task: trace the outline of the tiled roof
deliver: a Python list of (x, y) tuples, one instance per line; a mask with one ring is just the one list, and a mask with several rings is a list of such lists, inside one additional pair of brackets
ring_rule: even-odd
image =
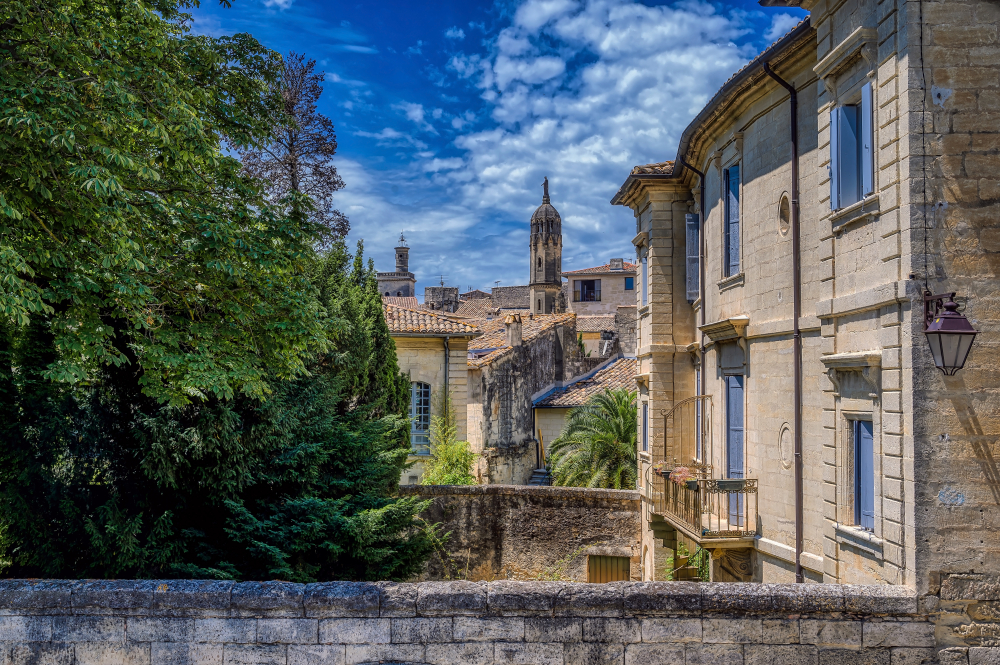
[(599, 371), (591, 377), (581, 379), (567, 386), (555, 390), (534, 403), (534, 407), (552, 407), (569, 408), (583, 405), (593, 395), (606, 389), (635, 388), (635, 378), (637, 366), (636, 358), (620, 358), (610, 365)]
[(497, 309), (490, 297), (485, 298), (476, 298), (462, 302), (454, 314), (454, 316), (461, 318), (485, 318), (488, 310), (493, 310)]
[[(485, 356), (467, 361), (470, 368), (480, 367), (490, 363), (510, 349), (506, 342), (506, 327), (502, 317), (486, 322), (480, 322), (479, 329), (483, 334), (469, 342), (469, 352), (479, 349), (495, 349)], [(572, 313), (556, 314), (529, 316), (522, 313), (522, 342), (526, 343), (546, 331), (559, 324), (571, 323), (576, 315)]]
[(595, 316), (578, 316), (577, 321), (577, 332), (594, 332), (613, 331), (616, 329), (615, 322), (615, 315), (597, 315)]
[(465, 321), (427, 310), (418, 310), (400, 307), (392, 304), (384, 303), (384, 312), (391, 334), (417, 334), (424, 333), (430, 335), (448, 334), (465, 335), (473, 335), (478, 333), (479, 329)]
[(403, 297), (383, 296), (383, 304), (389, 304), (410, 309), (420, 309), (422, 308), (416, 297)]
[(669, 175), (673, 173), (673, 161), (666, 161), (658, 163), (634, 166), (631, 172), (634, 175), (646, 174)]
[(525, 285), (523, 286), (517, 286), (495, 287), (492, 290), (491, 298), (495, 306), (505, 308), (530, 309), (530, 287)]
[(609, 273), (616, 274), (620, 273), (635, 272), (637, 269), (637, 264), (630, 263), (626, 261), (623, 265), (623, 270), (611, 270), (610, 263), (599, 266), (571, 271), (566, 271), (561, 274), (565, 275), (596, 274)]
[(469, 299), (486, 298), (490, 298), (491, 294), (483, 291), (479, 289), (475, 289), (468, 292), (460, 294), (460, 298), (467, 300)]

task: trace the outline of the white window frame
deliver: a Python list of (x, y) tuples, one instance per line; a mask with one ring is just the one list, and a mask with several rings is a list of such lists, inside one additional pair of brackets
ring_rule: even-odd
[(874, 107), (873, 84), (867, 81), (861, 88), (857, 96), (850, 103), (832, 107), (830, 111), (830, 205), (832, 210), (840, 210), (863, 200), (874, 193), (875, 171)]
[(410, 407), (410, 417), (411, 427), (410, 431), (411, 449), (412, 454), (425, 456), (430, 454), (429, 430), (430, 426), (430, 412), (431, 384), (414, 380), (411, 384)]

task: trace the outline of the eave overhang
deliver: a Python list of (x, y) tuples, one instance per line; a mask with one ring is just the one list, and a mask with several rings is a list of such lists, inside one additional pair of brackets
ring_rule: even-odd
[(744, 338), (749, 321), (749, 316), (741, 316), (739, 317), (734, 317), (699, 326), (699, 329), (715, 343), (737, 340)]

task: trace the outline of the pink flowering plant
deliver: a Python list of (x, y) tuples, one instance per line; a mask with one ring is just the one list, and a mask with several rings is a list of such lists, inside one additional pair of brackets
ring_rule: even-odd
[(695, 479), (695, 477), (691, 470), (687, 467), (682, 466), (674, 469), (670, 476), (670, 480), (679, 485), (684, 485), (687, 481)]

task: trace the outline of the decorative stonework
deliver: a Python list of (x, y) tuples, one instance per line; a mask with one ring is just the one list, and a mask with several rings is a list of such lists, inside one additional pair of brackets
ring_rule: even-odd
[(835, 388), (835, 396), (840, 396), (843, 372), (857, 372), (872, 389), (868, 397), (877, 398), (880, 391), (881, 351), (865, 351), (863, 352), (834, 354), (822, 356), (821, 360), (827, 368), (827, 373)]

